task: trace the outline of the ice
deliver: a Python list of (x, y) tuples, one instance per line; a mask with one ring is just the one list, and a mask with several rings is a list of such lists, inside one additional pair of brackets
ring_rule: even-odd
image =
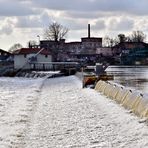
[(31, 116), (30, 115), (36, 101), (36, 97), (38, 93), (37, 90), (40, 90), (40, 86), (42, 85), (44, 79), (40, 79), (32, 80), (34, 79), (16, 78), (0, 78), (0, 127), (0, 147), (10, 147), (15, 145), (19, 145), (21, 143), (21, 139), (23, 139), (25, 135), (24, 135), (26, 127), (29, 121)]
[(110, 100), (94, 90), (88, 88), (82, 89), (81, 81), (76, 76), (71, 76), (67, 77), (55, 78), (50, 79), (40, 78), (35, 79), (33, 78), (0, 78), (0, 93), (1, 91), (0, 100), (0, 148), (10, 148), (8, 147), (17, 148), (73, 148), (87, 148), (112, 147), (116, 148), (131, 147), (148, 147), (148, 126), (144, 122), (139, 122), (139, 118), (129, 113), (123, 108), (117, 104), (112, 100)]

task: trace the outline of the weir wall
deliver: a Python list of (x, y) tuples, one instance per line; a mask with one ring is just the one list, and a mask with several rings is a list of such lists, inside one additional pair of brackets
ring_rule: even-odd
[(131, 90), (121, 86), (105, 81), (99, 80), (101, 81), (98, 81), (95, 87), (95, 90), (103, 94), (109, 98), (116, 101), (118, 103), (125, 107), (127, 109), (131, 111), (141, 118), (145, 118), (148, 119), (148, 95), (144, 95), (139, 92), (138, 92), (135, 90)]

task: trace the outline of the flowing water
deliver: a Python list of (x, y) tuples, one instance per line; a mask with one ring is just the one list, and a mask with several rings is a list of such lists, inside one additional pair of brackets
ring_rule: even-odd
[(148, 66), (109, 66), (106, 70), (107, 74), (110, 74), (114, 76), (114, 78), (113, 82), (118, 83), (122, 85), (130, 88), (133, 89), (139, 90), (143, 92), (144, 93), (148, 93)]

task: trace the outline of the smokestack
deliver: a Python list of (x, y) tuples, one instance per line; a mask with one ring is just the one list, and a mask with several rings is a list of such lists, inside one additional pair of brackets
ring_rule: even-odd
[(88, 24), (88, 38), (90, 38), (90, 24)]

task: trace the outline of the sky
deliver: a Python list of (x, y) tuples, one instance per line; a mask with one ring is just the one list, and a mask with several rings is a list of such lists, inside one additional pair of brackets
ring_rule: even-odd
[(0, 48), (6, 50), (16, 43), (19, 43), (26, 47), (28, 41), (35, 40), (37, 43), (39, 40), (38, 34), (40, 36), (40, 40), (44, 40), (44, 31), (48, 26), (51, 22), (57, 22), (61, 24), (69, 29), (66, 39), (68, 41), (80, 41), (81, 37), (87, 37), (87, 24), (90, 23), (91, 25), (91, 36), (98, 37), (103, 37), (108, 36), (112, 37), (116, 36), (121, 33), (128, 35), (135, 30), (139, 30), (144, 32), (148, 37), (148, 10), (147, 8), (148, 4), (148, 0), (58, 0), (0, 0)]

